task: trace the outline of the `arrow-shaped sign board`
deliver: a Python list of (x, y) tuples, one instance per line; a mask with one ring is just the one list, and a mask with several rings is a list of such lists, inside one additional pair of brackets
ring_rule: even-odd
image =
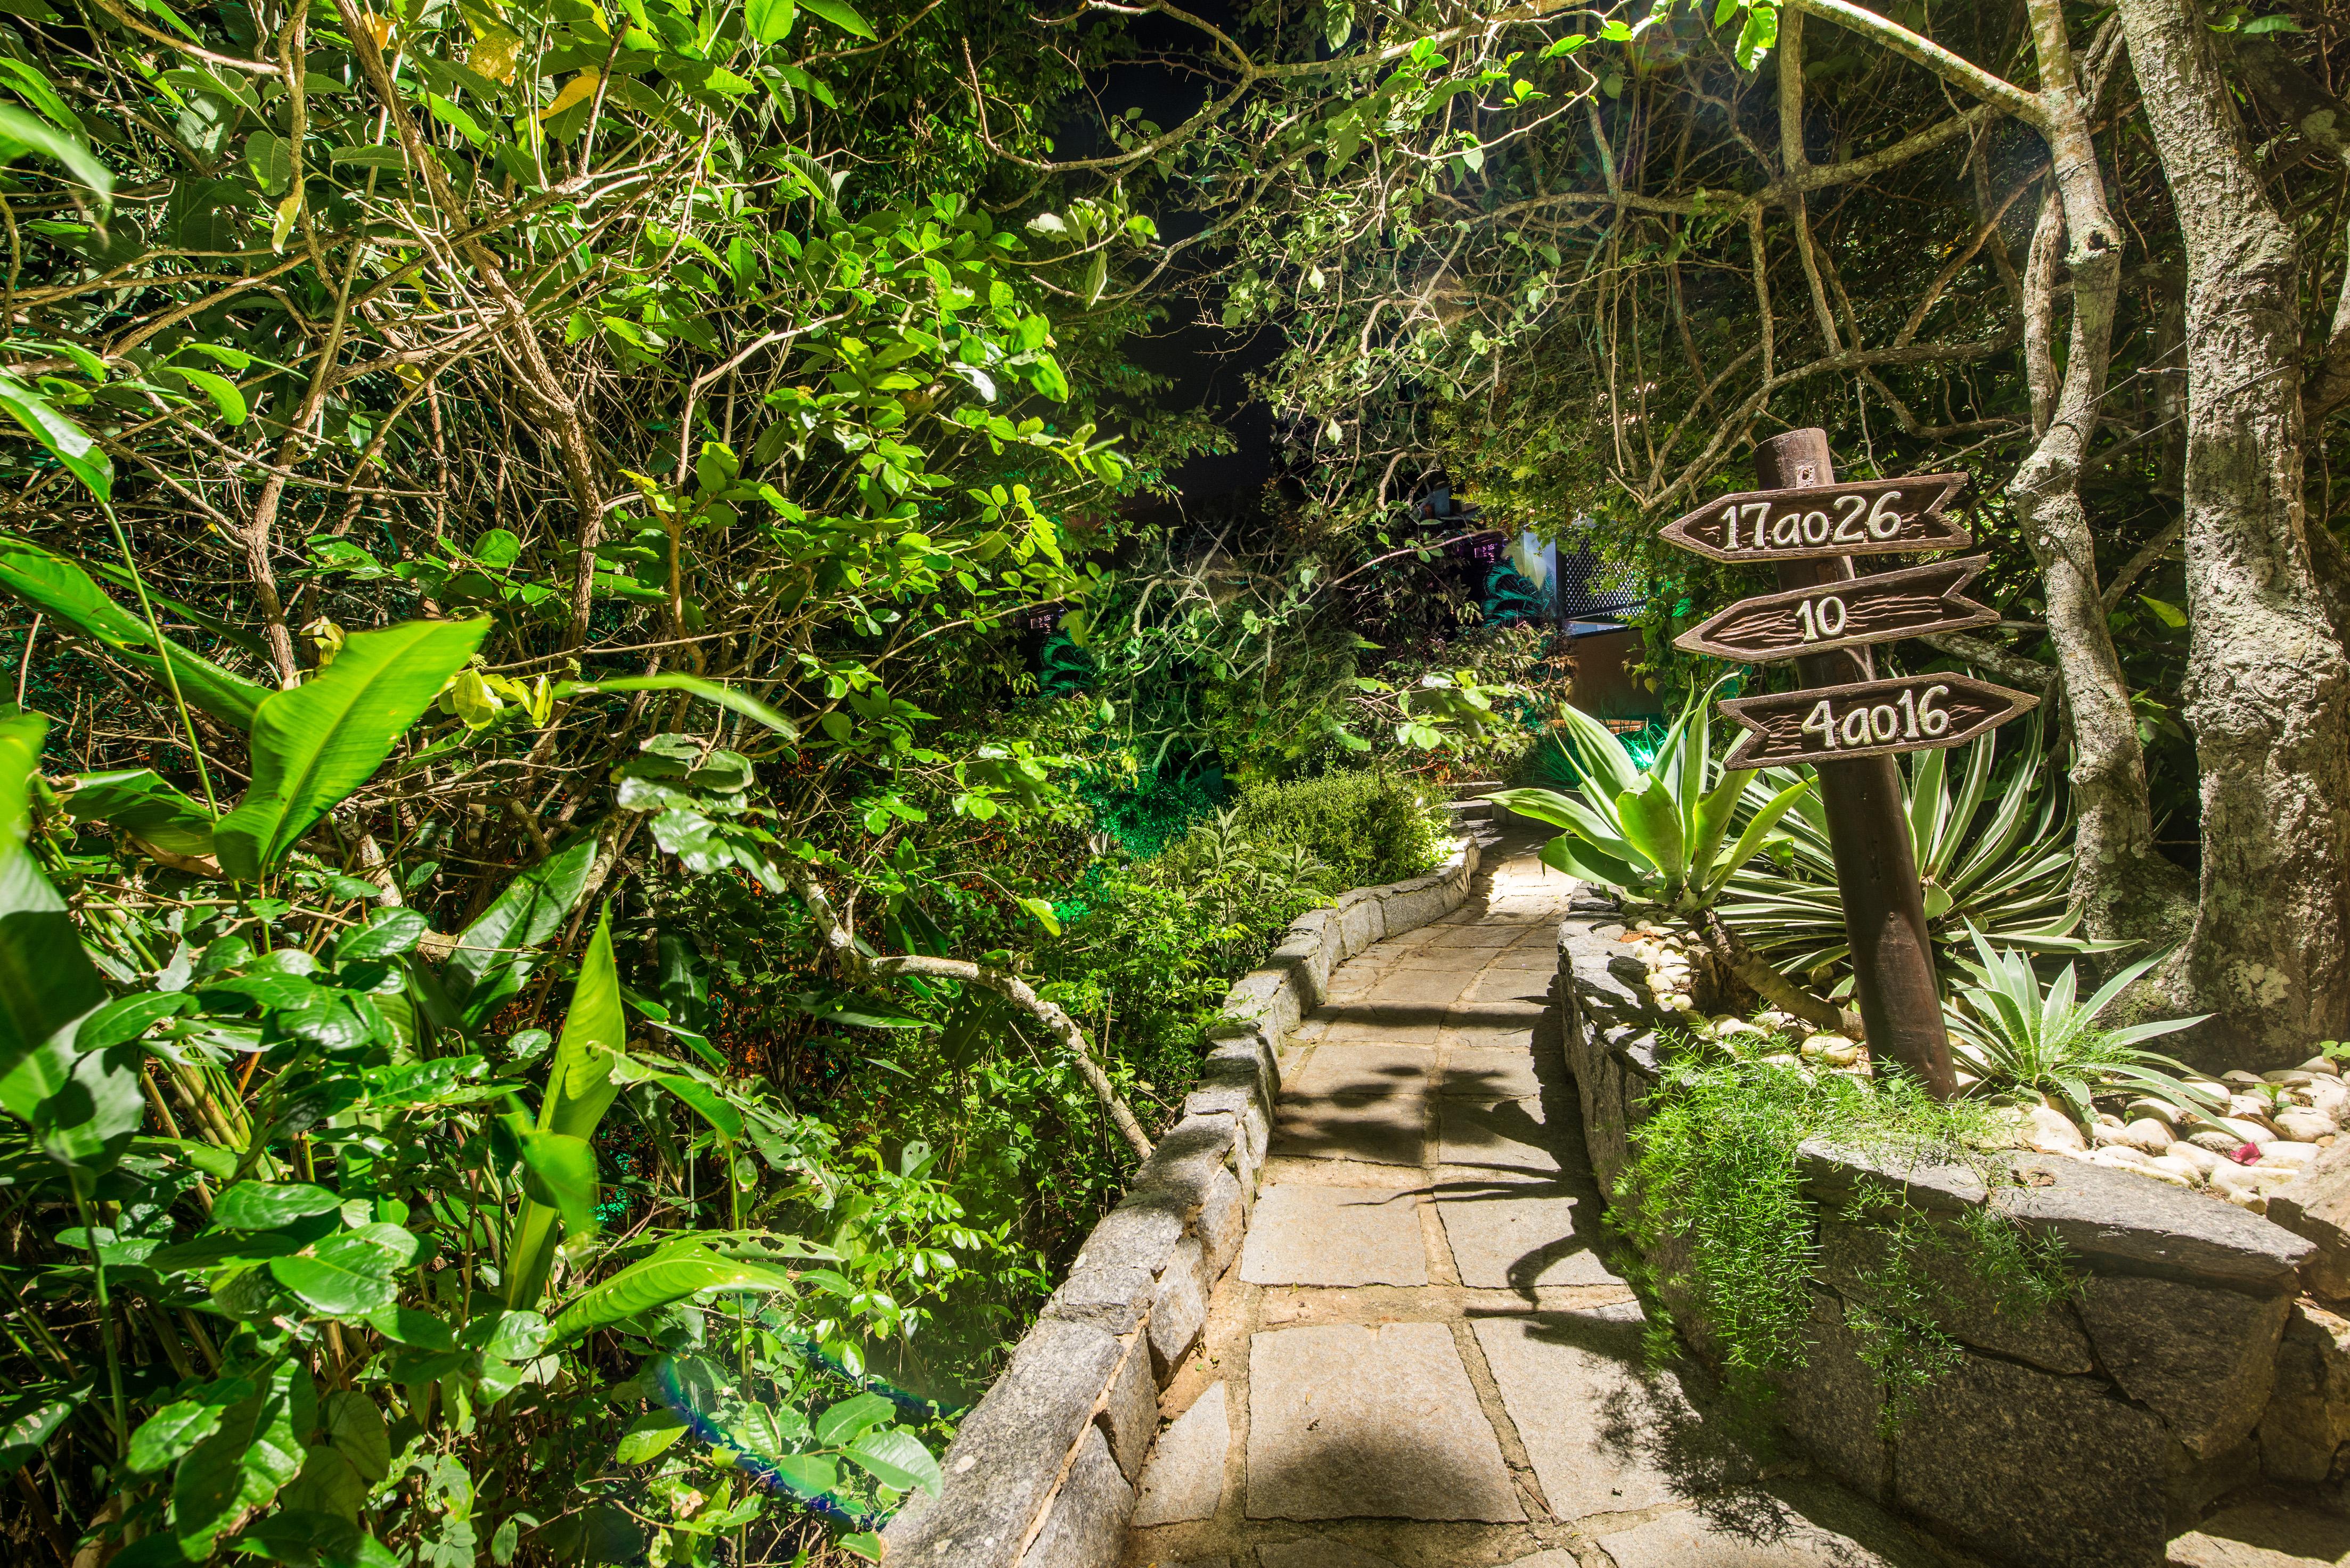
[(1962, 597), (1957, 592), (1988, 566), (1988, 557), (1973, 556), (1742, 599), (1675, 639), (1678, 649), (1734, 661), (1775, 661), (1837, 649), (1994, 624), (1999, 612)]
[(1718, 707), (1746, 731), (1722, 762), (1725, 769), (1735, 770), (1855, 758), (1956, 746), (2037, 706), (2039, 697), (1956, 675), (1932, 674), (1725, 700)]
[(1973, 540), (1964, 526), (1941, 515), (1941, 509), (1969, 480), (1965, 473), (1949, 472), (1814, 487), (1733, 493), (1718, 497), (1662, 528), (1660, 537), (1679, 546), (1722, 562), (1759, 562), (1966, 548)]

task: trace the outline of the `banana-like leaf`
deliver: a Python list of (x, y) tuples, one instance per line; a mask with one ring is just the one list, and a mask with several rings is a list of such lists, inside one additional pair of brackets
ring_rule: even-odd
[(29, 780), (36, 768), (47, 721), (38, 714), (26, 713), (0, 720), (0, 1105), (26, 1118), (67, 1083), (75, 1064), (71, 1044), (78, 1020), (108, 1000), (104, 985), (83, 950), (63, 900), (49, 883), (26, 843)]
[(527, 1130), (521, 1140), (526, 1192), (533, 1202), (556, 1210), (568, 1233), (591, 1235), (596, 1230), (598, 1174), (593, 1147), (584, 1137)]
[(269, 688), (238, 676), (166, 639), (160, 655), (147, 622), (107, 596), (78, 564), (29, 541), (0, 534), (0, 587), (52, 619), (103, 645), (119, 659), (146, 670), (161, 683), (166, 657), (182, 694), (192, 706), (241, 731), (251, 730), (258, 705), (270, 694)]
[(459, 935), (441, 976), (451, 1004), (461, 1010), (466, 1031), (476, 1032), (521, 989), (539, 961), (538, 948), (554, 936), (579, 902), (594, 859), (594, 835), (585, 835), (516, 876), (492, 904)]
[(73, 792), (63, 800), (66, 811), (77, 822), (97, 822), (120, 829), (147, 845), (176, 856), (191, 857), (208, 856), (213, 852), (213, 818), (202, 805), (151, 770), (141, 768), (78, 774)]
[(553, 1320), (550, 1344), (559, 1344), (599, 1329), (614, 1326), (707, 1291), (792, 1294), (794, 1287), (789, 1274), (752, 1262), (727, 1258), (713, 1251), (694, 1247), (680, 1249), (632, 1264), (574, 1298)]
[[(553, 1060), (536, 1131), (589, 1142), (619, 1090), (612, 1071), (625, 1046), (625, 1018), (609, 933), (609, 907), (600, 916), (582, 964)], [(556, 1206), (527, 1198), (517, 1214), (504, 1253), (509, 1306), (518, 1309), (535, 1307), (551, 1270), (561, 1216)]]
[(374, 774), (399, 740), (432, 703), (449, 677), (467, 662), (490, 628), (485, 618), (462, 622), (412, 621), (349, 636), (333, 662), (302, 686), (272, 694), (261, 703), (253, 719), (253, 781), (241, 803), (217, 824), (213, 836), (224, 868), (239, 878), (255, 880), (284, 857), (317, 820)]
[(593, 680), (557, 682), (550, 691), (555, 698), (602, 693), (649, 691), (683, 691), (744, 716), (788, 739), (796, 739), (797, 729), (772, 706), (737, 689), (690, 674), (672, 672), (642, 677), (619, 677)]

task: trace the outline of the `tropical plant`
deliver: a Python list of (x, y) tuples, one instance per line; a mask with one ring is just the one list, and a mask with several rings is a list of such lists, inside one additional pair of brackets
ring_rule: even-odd
[[(629, 1040), (608, 907), (583, 950), (557, 1039), (529, 1026), (501, 1037), (491, 1023), (587, 891), (579, 846), (524, 868), (469, 926), (442, 936), (391, 889), (338, 871), (334, 814), (384, 771), (394, 749), (465, 668), (486, 622), (418, 622), (350, 635), (315, 675), (254, 704), (250, 785), (219, 815), (152, 779), (117, 774), (52, 787), (36, 773), (46, 719), (0, 715), (0, 1159), (20, 1215), (64, 1218), (13, 1258), (5, 1274), (22, 1365), (15, 1370), (0, 1465), (97, 1477), (109, 1500), (88, 1526), (142, 1567), (202, 1563), (223, 1552), (330, 1563), (472, 1560), (478, 1534), (508, 1561), (525, 1536), (559, 1555), (576, 1551), (589, 1515), (617, 1527), (629, 1507), (582, 1510), (562, 1478), (575, 1464), (617, 1468), (607, 1496), (630, 1501), (677, 1561), (772, 1512), (769, 1492), (698, 1444), (646, 1472), (690, 1423), (655, 1386), (672, 1353), (723, 1338), (727, 1368), (707, 1403), (764, 1437), (750, 1449), (772, 1486), (852, 1531), (937, 1470), (895, 1405), (863, 1392), (868, 1344), (891, 1344), (989, 1246), (918, 1179), (888, 1209), (839, 1203), (830, 1137), (688, 1033), (670, 1053)], [(82, 846), (89, 829), (169, 841), (194, 868), (115, 888), (77, 925), (53, 876), (125, 874)], [(609, 1116), (625, 1108), (658, 1156), (660, 1201), (617, 1234), (604, 1211), (638, 1201), (615, 1189)], [(494, 1445), (568, 1457), (535, 1478), (498, 1473)], [(84, 1327), (40, 1328), (26, 1302), (94, 1301)], [(698, 1147), (724, 1178), (705, 1198), (690, 1186)]]
[(1978, 961), (1961, 964), (1973, 983), (1958, 985), (1949, 1016), (1952, 1056), (1963, 1069), (1982, 1080), (1979, 1092), (2043, 1094), (2059, 1101), (2085, 1126), (2094, 1120), (2096, 1096), (2118, 1093), (2156, 1097), (2191, 1116), (2215, 1116), (2225, 1109), (2225, 1097), (2187, 1080), (2191, 1070), (2171, 1057), (2137, 1049), (2139, 1042), (2187, 1029), (2204, 1020), (2201, 1016), (2108, 1027), (2097, 1022), (2105, 1009), (2167, 955), (2158, 955), (2124, 968), (2084, 1001), (2078, 998), (2075, 966), (2069, 962), (2044, 992), (2027, 953), (2011, 948), (2002, 952), (1979, 931), (1971, 937)]
[[(2079, 915), (2069, 907), (2073, 826), (2048, 754), (2043, 730), (2035, 717), (2000, 774), (1998, 736), (1989, 732), (1961, 749), (1918, 752), (1900, 760), (1905, 816), (1923, 890), (1929, 936), (1947, 954), (1964, 949), (1972, 929), (2009, 948), (2041, 952), (2097, 953), (2115, 947), (2073, 935)], [(1752, 934), (1753, 946), (1790, 972), (1815, 976), (1833, 996), (1849, 990), (1848, 946), (1824, 809), (1814, 793), (1803, 797), (1766, 855), (1734, 870), (1721, 903), (1721, 915)], [(1747, 788), (1743, 810), (1760, 812), (1789, 784), (1814, 776), (1808, 767), (1765, 769)]]
[(1756, 776), (1751, 770), (1724, 770), (1711, 747), (1712, 700), (1727, 678), (1692, 695), (1671, 723), (1650, 764), (1638, 767), (1605, 724), (1568, 704), (1561, 705), (1561, 724), (1583, 783), (1574, 795), (1536, 788), (1504, 790), (1485, 797), (1565, 831), (1541, 851), (1544, 863), (1571, 877), (1614, 888), (1692, 927), (1739, 979), (1773, 1004), (1830, 1029), (1845, 1025), (1840, 1010), (1802, 990), (1761, 959), (1714, 908), (1735, 870), (1764, 849), (1783, 818), (1813, 787), (1808, 778), (1788, 782), (1748, 816), (1735, 841), (1729, 837), (1742, 795)]

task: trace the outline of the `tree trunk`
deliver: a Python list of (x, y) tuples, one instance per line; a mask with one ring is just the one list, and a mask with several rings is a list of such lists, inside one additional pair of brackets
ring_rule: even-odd
[(2195, 732), (2202, 782), (2200, 905), (2187, 945), (2166, 976), (2175, 1000), (2216, 1014), (2189, 1049), (2204, 1062), (2262, 1068), (2291, 1064), (2350, 1022), (2350, 661), (2325, 610), (2304, 517), (2297, 243), (2262, 188), (2211, 35), (2194, 0), (2122, 0), (2120, 13), (2147, 116), (2170, 185), (2187, 254), (2186, 333), (2188, 427), (2183, 504), (2191, 638), (2184, 712)]
[(2121, 251), (2120, 233), (2110, 213), (2068, 36), (2056, 0), (2036, 0), (2032, 8), (2055, 201), (2043, 213), (2026, 280), (2025, 320), (2044, 319), (2050, 309), (2054, 269), (2041, 259), (2058, 248), (2051, 225), (2061, 227), (2065, 266), (2073, 285), (2069, 345), (2061, 381), (2045, 389), (2036, 382), (2054, 377), (2053, 364), (2035, 381), (2033, 399), (2039, 441), (2009, 485), (2045, 585), (2048, 626), (2067, 716), (2077, 828), (2073, 894), (2088, 934), (2105, 940), (2170, 941), (2184, 934), (2191, 913), (2186, 876), (2154, 846), (2147, 781), (2137, 724), (2103, 603), (2092, 527), (2077, 487), (2106, 388)]

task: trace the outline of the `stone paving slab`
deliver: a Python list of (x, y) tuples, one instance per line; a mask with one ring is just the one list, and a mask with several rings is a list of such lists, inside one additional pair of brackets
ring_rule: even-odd
[(1219, 1380), (1160, 1435), (1141, 1476), (1132, 1525), (1139, 1527), (1211, 1518), (1222, 1501), (1230, 1439), (1228, 1385)]
[(1602, 1206), (1596, 1190), (1578, 1195), (1544, 1182), (1537, 1193), (1520, 1184), (1492, 1184), (1438, 1191), (1436, 1205), (1461, 1284), (1486, 1289), (1527, 1289), (1542, 1285), (1622, 1284), (1594, 1249), (1599, 1238), (1598, 1216)]
[(1251, 1342), (1246, 1511), (1253, 1519), (1321, 1520), (1367, 1517), (1514, 1521), (1524, 1518), (1492, 1427), (1485, 1417), (1450, 1329), (1437, 1323), (1292, 1328), (1256, 1334)]
[(2171, 1541), (2168, 1559), (2171, 1568), (2336, 1568), (2350, 1563), (2350, 1521), (2309, 1511), (2262, 1504), (2228, 1508), (2203, 1523), (2200, 1529)]
[(1442, 1097), (1471, 1097), (1483, 1100), (1540, 1098), (1541, 1089), (1531, 1052), (1527, 1048), (1481, 1044), (1452, 1046), (1437, 1075), (1437, 1093)]
[(1531, 1098), (1482, 1101), (1442, 1100), (1439, 1106), (1439, 1162), (1444, 1165), (1552, 1174), (1561, 1169), (1559, 1159), (1548, 1146), (1542, 1101)]
[(1381, 1284), (1412, 1286), (1429, 1282), (1417, 1194), (1368, 1189), (1284, 1184), (1262, 1189), (1244, 1243), (1241, 1262), (1242, 1280), (1253, 1284), (1329, 1286)]
[(1638, 1308), (1629, 1314), (1551, 1314), (1480, 1320), (1473, 1328), (1505, 1407), (1532, 1461), (1553, 1514), (1562, 1521), (1651, 1508), (1677, 1501), (1677, 1489), (1660, 1463), (1653, 1440), (1659, 1430), (1686, 1423), (1689, 1411), (1670, 1374), (1645, 1379), (1640, 1367)]
[(1399, 1568), (1390, 1559), (1376, 1555), (1341, 1541), (1324, 1536), (1312, 1536), (1288, 1542), (1261, 1544), (1256, 1551), (1261, 1568)]
[(1890, 1568), (1887, 1559), (1853, 1541), (1796, 1517), (1777, 1519), (1719, 1520), (1694, 1509), (1669, 1514), (1628, 1529), (1599, 1537), (1613, 1568)]

